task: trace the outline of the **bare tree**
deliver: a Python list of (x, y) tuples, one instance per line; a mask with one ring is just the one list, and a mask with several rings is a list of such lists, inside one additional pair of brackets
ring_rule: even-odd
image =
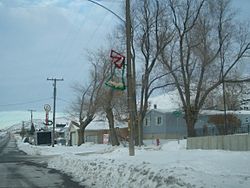
[[(120, 144), (118, 138), (115, 126), (115, 118), (117, 114), (115, 112), (119, 112), (119, 108), (117, 106), (120, 96), (117, 94), (121, 92), (120, 91), (110, 87), (103, 85), (100, 92), (101, 94), (99, 100), (99, 105), (101, 108), (101, 110), (105, 112), (109, 123), (110, 139), (112, 146), (118, 145)], [(98, 74), (99, 72), (98, 80), (102, 82), (104, 80), (106, 84), (109, 79), (115, 79), (112, 77), (116, 77), (114, 71), (115, 66), (110, 60), (108, 51), (104, 51), (101, 53), (99, 53), (100, 59), (103, 59), (104, 61), (99, 67), (99, 69)], [(120, 80), (124, 78), (118, 76)], [(122, 106), (128, 106), (126, 105), (122, 104), (124, 105)]]
[(117, 91), (109, 87), (105, 84), (110, 78), (112, 74), (112, 65), (109, 56), (109, 52), (106, 50), (101, 50), (101, 49), (96, 52), (89, 52), (89, 60), (92, 64), (92, 67), (90, 71), (90, 81), (88, 85), (84, 87), (77, 85), (74, 88), (77, 94), (77, 99), (75, 103), (71, 108), (77, 114), (78, 118), (78, 122), (74, 121), (73, 123), (80, 128), (80, 137), (79, 143), (84, 143), (84, 133), (85, 129), (92, 120), (98, 115), (105, 113), (109, 123), (110, 136), (110, 140), (112, 145), (119, 145), (119, 141), (116, 133), (115, 124), (115, 117), (119, 117), (121, 118), (124, 113), (124, 109), (127, 107), (126, 102), (124, 105), (124, 100), (127, 96), (119, 93), (122, 91)]
[[(209, 94), (216, 88), (223, 83), (230, 73), (236, 66), (246, 55), (249, 51), (250, 45), (247, 34), (242, 28), (242, 24), (238, 29), (239, 23), (233, 23), (233, 15), (230, 8), (230, 1), (226, 0), (189, 0), (183, 1), (169, 0), (169, 5), (172, 16), (173, 25), (176, 31), (176, 35), (173, 41), (161, 56), (161, 60), (168, 71), (170, 71), (180, 96), (183, 106), (188, 133), (188, 136), (195, 136), (195, 131), (194, 126), (197, 120), (199, 112)], [(176, 67), (180, 67), (179, 71), (173, 71)]]
[[(224, 126), (225, 120), (223, 116), (225, 115), (221, 114), (217, 114), (215, 115), (210, 115), (208, 119), (208, 123), (211, 123), (215, 125), (217, 129), (219, 134), (222, 135), (224, 134)], [(240, 118), (239, 120), (235, 114), (227, 114), (227, 119), (229, 123), (228, 131), (231, 133), (234, 133), (237, 128), (239, 128), (241, 123)]]
[[(138, 106), (134, 106), (133, 109), (136, 115), (137, 122), (137, 126), (135, 126), (135, 145), (141, 145), (143, 138), (142, 139), (143, 132), (142, 128), (143, 120), (145, 116), (148, 109), (148, 100), (151, 94), (157, 89), (168, 86), (168, 84), (164, 83), (156, 84), (159, 80), (164, 78), (167, 74), (166, 73), (158, 74), (153, 76), (152, 73), (154, 70), (157, 63), (157, 60), (162, 52), (170, 41), (173, 39), (173, 31), (169, 26), (167, 21), (168, 15), (165, 10), (165, 6), (164, 2), (156, 0), (151, 1), (147, 0), (143, 0), (133, 5), (132, 10), (133, 17), (132, 38), (132, 50), (133, 54), (132, 59), (133, 81), (133, 85), (138, 87), (140, 91), (139, 92), (138, 102), (135, 101), (134, 104), (139, 104), (139, 108), (137, 109)], [(142, 62), (141, 71), (135, 71), (137, 62)], [(141, 81), (136, 81), (136, 74), (138, 74), (137, 79)], [(135, 93), (136, 88), (133, 88), (133, 93)], [(136, 98), (134, 95), (134, 101)]]
[[(224, 105), (226, 105), (226, 110), (239, 110), (241, 107), (241, 101), (243, 100), (245, 92), (248, 90), (247, 87), (247, 83), (244, 82), (247, 80), (243, 80), (239, 77), (243, 77), (239, 74), (241, 74), (238, 69), (237, 72), (232, 73), (234, 74), (230, 74), (230, 80), (225, 80), (224, 96), (223, 93), (222, 87), (219, 87), (213, 90), (208, 96), (203, 107), (205, 109), (217, 109), (222, 110), (224, 109)], [(225, 104), (224, 102), (225, 99)]]
[(100, 80), (99, 77), (98, 62), (100, 63), (101, 59), (96, 59), (94, 54), (90, 54), (89, 59), (89, 60), (92, 64), (92, 68), (90, 72), (90, 80), (87, 86), (83, 87), (78, 85), (74, 86), (74, 90), (75, 90), (78, 96), (76, 102), (72, 105), (71, 109), (74, 114), (72, 114), (73, 116), (77, 115), (78, 117), (78, 121), (73, 121), (74, 124), (80, 128), (79, 137), (79, 142), (77, 143), (81, 144), (84, 143), (84, 133), (86, 128), (89, 124), (94, 119), (97, 112), (100, 107), (99, 102), (100, 104), (100, 96), (102, 87), (104, 84), (104, 80)]

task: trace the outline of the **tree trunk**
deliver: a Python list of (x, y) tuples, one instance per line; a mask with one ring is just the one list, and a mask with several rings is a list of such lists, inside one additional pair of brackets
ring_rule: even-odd
[(195, 137), (196, 135), (195, 126), (196, 120), (197, 122), (198, 112), (197, 114), (198, 110), (194, 110), (188, 109), (186, 113), (185, 112), (186, 116), (186, 120), (187, 128), (188, 137)]
[(142, 114), (138, 114), (138, 128), (139, 140), (138, 138), (139, 142), (139, 146), (143, 145), (143, 115)]
[(134, 133), (134, 136), (135, 146), (139, 146), (139, 137), (140, 131), (139, 126), (140, 126), (136, 120), (134, 130), (135, 135)]
[(120, 145), (114, 126), (114, 119), (113, 112), (111, 108), (106, 108), (106, 114), (107, 114), (106, 116), (108, 120), (109, 124), (110, 134), (110, 139), (112, 146), (118, 145), (116, 146)]
[(84, 143), (85, 143), (84, 135), (85, 133), (85, 128), (87, 128), (83, 126), (83, 127), (79, 129), (78, 134), (78, 146), (79, 146)]
[(190, 122), (187, 122), (187, 127), (188, 137), (195, 137), (196, 136), (196, 132), (194, 128), (194, 123), (192, 121), (188, 121)]

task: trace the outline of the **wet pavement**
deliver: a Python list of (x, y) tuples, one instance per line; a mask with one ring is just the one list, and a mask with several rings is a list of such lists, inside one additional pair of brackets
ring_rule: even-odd
[(47, 168), (47, 163), (48, 157), (38, 156), (27, 156), (23, 151), (18, 150), (15, 139), (10, 135), (3, 139), (0, 140), (0, 178), (1, 176), (0, 184), (0, 188), (46, 188), (52, 187), (55, 188), (79, 188), (84, 187), (73, 181), (71, 177), (58, 171), (53, 169)]

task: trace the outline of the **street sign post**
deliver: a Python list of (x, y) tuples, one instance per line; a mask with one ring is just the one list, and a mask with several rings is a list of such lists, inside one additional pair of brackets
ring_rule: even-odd
[(173, 114), (176, 118), (177, 129), (176, 134), (178, 141), (178, 145), (180, 143), (179, 138), (180, 140), (180, 136), (178, 128), (179, 128), (178, 123), (179, 125), (179, 117), (181, 116), (182, 112), (177, 110), (173, 112)]
[(49, 124), (49, 113), (51, 110), (51, 106), (49, 104), (45, 104), (44, 107), (44, 109), (46, 113), (45, 121), (46, 129), (49, 127), (47, 127)]

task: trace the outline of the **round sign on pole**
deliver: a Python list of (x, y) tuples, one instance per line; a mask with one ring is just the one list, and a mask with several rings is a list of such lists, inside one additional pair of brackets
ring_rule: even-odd
[(50, 112), (51, 110), (51, 106), (49, 104), (45, 104), (44, 106), (44, 110), (47, 112)]

